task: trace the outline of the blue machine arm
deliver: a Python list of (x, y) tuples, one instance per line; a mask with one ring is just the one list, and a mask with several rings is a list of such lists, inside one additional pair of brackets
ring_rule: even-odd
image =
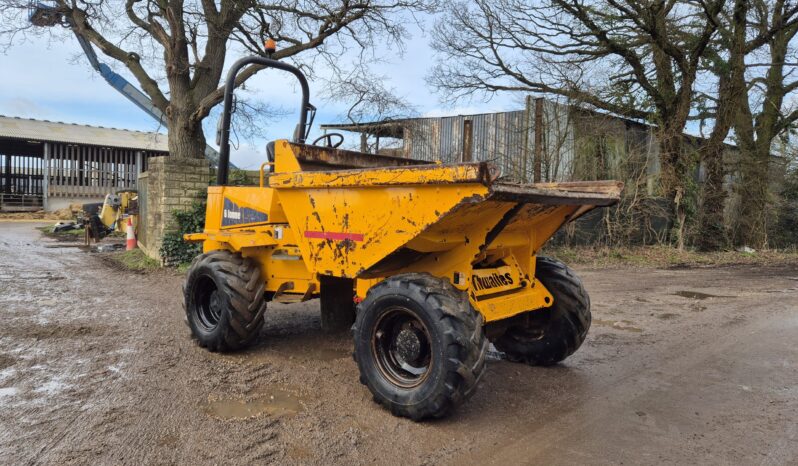
[[(50, 3), (31, 1), (29, 8), (29, 20), (33, 25), (43, 27), (51, 27), (59, 24), (71, 28), (91, 65), (110, 85), (130, 101), (154, 119), (161, 125), (168, 128), (166, 119), (162, 111), (154, 105), (149, 97), (104, 63), (100, 62), (91, 44), (74, 30), (74, 27), (69, 19), (59, 12), (56, 6)], [(216, 164), (218, 163), (218, 154), (216, 150), (206, 144), (205, 153), (206, 158)]]

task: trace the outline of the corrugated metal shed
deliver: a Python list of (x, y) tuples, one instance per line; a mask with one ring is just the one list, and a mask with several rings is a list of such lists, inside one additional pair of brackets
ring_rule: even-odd
[[(512, 180), (530, 182), (535, 178), (535, 154), (539, 153), (542, 172), (541, 181), (571, 181), (574, 155), (574, 130), (569, 119), (569, 107), (555, 102), (541, 100), (541, 120), (542, 141), (540, 151), (536, 151), (535, 142), (536, 115), (534, 99), (528, 99), (525, 109), (505, 112), (436, 117), (410, 118), (357, 124), (331, 124), (321, 125), (322, 129), (353, 131), (381, 137), (402, 138), (401, 155), (407, 158), (448, 163), (464, 161), (489, 161), (496, 165), (504, 176)], [(466, 146), (466, 141), (470, 141), (470, 151)]]
[(98, 146), (164, 152), (168, 152), (167, 136), (164, 134), (117, 129), (39, 120), (0, 116), (0, 138), (5, 138)]
[(422, 160), (439, 160), (445, 163), (458, 162), (463, 159), (464, 123), (470, 120), (473, 130), (473, 146), (471, 158), (475, 161), (494, 161), (507, 173), (519, 173), (521, 169), (520, 163), (527, 155), (527, 147), (529, 126), (526, 111), (511, 111), (511, 112), (432, 118), (423, 118), (407, 121), (405, 127), (405, 141), (413, 141), (405, 148), (407, 157)]

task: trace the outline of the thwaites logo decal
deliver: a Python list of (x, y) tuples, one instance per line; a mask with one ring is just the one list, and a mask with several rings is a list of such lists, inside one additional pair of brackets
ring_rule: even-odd
[(242, 224), (261, 223), (268, 221), (268, 214), (249, 208), (240, 206), (226, 197), (224, 200), (224, 207), (222, 219), (222, 226), (230, 226)]
[(514, 281), (511, 273), (498, 273), (494, 272), (486, 276), (472, 275), (472, 282), (476, 291), (478, 291), (513, 285)]

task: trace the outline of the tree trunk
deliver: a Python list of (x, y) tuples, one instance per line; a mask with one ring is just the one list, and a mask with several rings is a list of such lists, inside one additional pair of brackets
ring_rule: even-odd
[(170, 157), (179, 158), (203, 158), (205, 153), (206, 142), (201, 122), (196, 122), (186, 116), (171, 117), (169, 122), (168, 137), (168, 144), (170, 153)]
[(685, 230), (687, 215), (685, 192), (685, 181), (687, 174), (685, 159), (682, 148), (683, 144), (681, 128), (674, 129), (670, 126), (663, 124), (660, 135), (661, 183), (664, 196), (673, 202), (673, 216), (671, 220), (671, 239), (679, 250), (683, 250), (685, 243)]
[(745, 64), (748, 5), (747, 0), (735, 0), (732, 29), (727, 46), (729, 50), (729, 58), (727, 63), (717, 63), (718, 89), (718, 100), (713, 130), (705, 145), (701, 149), (701, 157), (705, 170), (705, 179), (703, 184), (702, 203), (699, 218), (699, 234), (696, 239), (697, 249), (704, 251), (717, 251), (727, 247), (728, 241), (724, 212), (727, 195), (723, 183), (726, 174), (723, 157), (725, 149), (724, 143), (736, 118), (740, 118), (744, 108), (748, 105), (745, 78)]
[[(739, 114), (736, 131), (740, 143), (741, 153), (740, 178), (738, 188), (740, 199), (739, 217), (734, 237), (736, 244), (758, 248), (767, 248), (768, 224), (771, 219), (772, 200), (769, 189), (769, 168), (771, 145), (773, 141), (785, 127), (780, 124), (784, 100), (786, 94), (784, 69), (790, 47), (790, 42), (798, 30), (795, 25), (787, 29), (782, 29), (775, 34), (769, 44), (770, 58), (770, 65), (764, 80), (765, 93), (761, 111), (756, 117), (752, 115), (748, 106), (740, 106), (742, 110)], [(782, 20), (783, 10), (775, 10), (773, 16), (774, 23)]]
[(702, 150), (702, 159), (705, 171), (705, 179), (703, 183), (702, 203), (699, 218), (699, 233), (696, 238), (696, 247), (702, 251), (716, 251), (724, 249), (727, 244), (727, 240), (724, 217), (724, 210), (726, 198), (726, 193), (723, 186), (723, 181), (725, 173), (723, 159), (723, 145), (721, 139), (720, 143), (709, 142)]
[(758, 150), (754, 150), (749, 153), (742, 152), (740, 171), (740, 181), (738, 185), (740, 199), (739, 218), (735, 232), (735, 244), (755, 248), (763, 248), (767, 246), (767, 229), (769, 218), (769, 206), (768, 173), (769, 151), (765, 152)]

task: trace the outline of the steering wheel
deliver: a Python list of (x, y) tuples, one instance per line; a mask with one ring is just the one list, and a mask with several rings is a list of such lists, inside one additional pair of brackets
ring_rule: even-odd
[[(332, 148), (336, 148), (340, 146), (344, 141), (344, 136), (340, 133), (327, 133), (315, 139), (312, 143), (312, 145), (316, 145), (321, 141), (326, 140), (325, 147)], [(333, 138), (338, 138), (334, 143)]]

